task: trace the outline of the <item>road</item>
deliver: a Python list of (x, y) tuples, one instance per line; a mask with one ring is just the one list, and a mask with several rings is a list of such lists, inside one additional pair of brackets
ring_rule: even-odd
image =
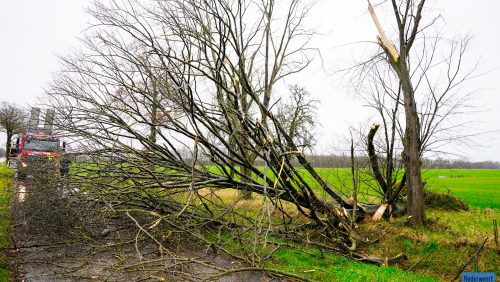
[(30, 177), (24, 181), (16, 181), (12, 197), (13, 213), (13, 228), (12, 232), (15, 250), (11, 254), (16, 266), (15, 281), (180, 281), (197, 281), (207, 279), (214, 281), (271, 281), (272, 279), (263, 273), (255, 271), (237, 271), (228, 275), (223, 275), (225, 270), (236, 269), (245, 265), (227, 256), (210, 252), (188, 241), (167, 242), (161, 247), (143, 233), (139, 232), (131, 220), (123, 216), (117, 216), (113, 218), (93, 218), (79, 217), (70, 196), (60, 192), (61, 188), (50, 178), (42, 176), (34, 178)]

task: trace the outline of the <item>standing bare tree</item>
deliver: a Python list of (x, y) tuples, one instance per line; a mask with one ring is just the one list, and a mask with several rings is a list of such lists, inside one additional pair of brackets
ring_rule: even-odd
[(26, 127), (27, 117), (25, 110), (15, 105), (6, 102), (2, 102), (0, 106), (0, 131), (5, 132), (7, 137), (6, 142), (6, 155), (8, 156), (10, 150), (11, 144), (11, 140), (13, 135), (22, 131)]
[(414, 88), (411, 80), (410, 57), (410, 51), (418, 34), (421, 30), (420, 23), (425, 0), (415, 1), (401, 1), (391, 0), (397, 25), (398, 34), (399, 52), (387, 37), (379, 22), (371, 5), (369, 3), (369, 9), (380, 35), (377, 39), (380, 45), (386, 54), (390, 65), (397, 75), (402, 90), (405, 115), (405, 135), (403, 141), (404, 150), (403, 155), (403, 161), (405, 165), (406, 182), (408, 191), (408, 211), (413, 225), (422, 225), (425, 221), (423, 184), (421, 173), (420, 148), (420, 123), (416, 105)]
[[(464, 70), (464, 58), (470, 41), (469, 37), (457, 40), (444, 39), (438, 36), (422, 38), (424, 43), (420, 51), (423, 56), (414, 56), (413, 63), (422, 67), (413, 72), (412, 79), (418, 82), (416, 88), (417, 109), (420, 123), (420, 156), (441, 154), (443, 146), (455, 143), (467, 144), (475, 133), (468, 130), (468, 125), (471, 121), (461, 118), (462, 114), (471, 112), (469, 100), (474, 92), (466, 92), (458, 91), (459, 86), (468, 80), (475, 77), (476, 66)], [(363, 71), (361, 84), (358, 83), (357, 90), (368, 106), (376, 110), (380, 123), (373, 126), (365, 138), (373, 177), (377, 180), (378, 186), (383, 192), (383, 200), (391, 206), (396, 200), (404, 185), (404, 181), (397, 183), (401, 177), (406, 178), (399, 165), (401, 161), (398, 157), (404, 136), (404, 128), (400, 121), (404, 118), (401, 110), (402, 100), (402, 90), (396, 76), (388, 66), (375, 63)], [(376, 133), (380, 127), (382, 131), (381, 137), (376, 139)]]
[[(424, 153), (429, 153), (454, 140), (467, 140), (463, 128), (467, 123), (452, 118), (462, 113), (471, 93), (462, 94), (457, 91), (460, 84), (474, 77), (476, 67), (463, 71), (463, 61), (469, 42), (469, 37), (459, 40), (444, 39), (437, 31), (430, 35), (426, 34), (429, 27), (436, 24), (437, 16), (423, 26), (421, 22), (425, 1), (402, 1), (390, 0), (391, 8), (394, 13), (397, 35), (397, 49), (386, 35), (370, 3), (369, 10), (380, 34), (377, 38), (383, 52), (359, 65), (356, 86), (358, 91), (363, 93), (367, 104), (377, 111), (382, 122), (383, 138), (377, 139), (375, 135), (380, 126), (377, 124), (372, 127), (366, 139), (372, 174), (382, 192), (385, 202), (391, 207), (406, 184), (408, 191), (408, 210), (413, 225), (422, 225), (425, 218), (423, 196), (423, 186), (421, 174), (421, 159)], [(404, 172), (401, 180), (398, 171), (398, 148), (403, 148), (401, 161), (404, 165)], [(384, 158), (380, 160), (376, 147), (380, 148)]]
[(291, 95), (288, 101), (279, 105), (278, 114), (277, 118), (281, 121), (280, 122), (288, 132), (288, 135), (292, 137), (297, 144), (299, 149), (304, 150), (312, 150), (315, 144), (314, 128), (317, 125), (316, 114), (318, 100), (311, 99), (310, 93), (303, 87), (296, 84), (289, 87), (289, 90)]

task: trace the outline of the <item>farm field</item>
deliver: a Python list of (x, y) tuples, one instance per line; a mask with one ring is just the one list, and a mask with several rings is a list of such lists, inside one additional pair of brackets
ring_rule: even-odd
[(459, 169), (455, 170), (444, 169), (424, 170), (424, 179), (427, 180), (427, 188), (431, 189), (438, 192), (445, 192), (449, 191), (456, 196), (472, 207), (485, 208), (500, 209), (500, 170), (477, 170), (467, 169), (463, 170)]
[[(450, 192), (473, 208), (483, 208), (500, 209), (500, 170), (485, 170), (463, 169), (425, 169), (423, 172), (423, 179), (427, 182), (426, 188), (436, 192), (446, 193)], [(324, 179), (346, 197), (350, 196), (352, 192), (350, 169), (344, 168), (318, 168), (317, 171)], [(376, 194), (369, 186), (374, 182), (371, 180), (366, 180), (361, 183), (359, 191), (361, 198), (368, 201), (374, 201), (377, 199)], [(308, 177), (308, 175), (303, 176)]]
[[(447, 193), (449, 192), (473, 208), (483, 208), (500, 209), (500, 170), (476, 169), (423, 169), (423, 178), (426, 183), (426, 188), (434, 192)], [(335, 189), (338, 193), (342, 194), (345, 198), (349, 198), (352, 194), (351, 173), (349, 168), (315, 168), (319, 175)], [(362, 180), (358, 189), (359, 193), (358, 197), (365, 202), (373, 202), (378, 203), (379, 199), (378, 194), (374, 191), (375, 181), (368, 175), (364, 175)], [(328, 197), (320, 187), (315, 187), (316, 183), (308, 173), (304, 170), (302, 176), (306, 179), (311, 179), (310, 183), (313, 189), (317, 190), (320, 197)], [(211, 167), (210, 170), (215, 173), (218, 171), (216, 167)], [(272, 172), (268, 171), (268, 177), (273, 178)], [(85, 169), (92, 169), (90, 166)]]
[[(466, 169), (423, 169), (423, 178), (426, 183), (426, 188), (434, 192), (445, 193), (449, 192), (473, 208), (483, 208), (500, 209), (500, 170)], [(317, 173), (339, 193), (348, 199), (352, 194), (351, 174), (349, 168), (316, 168)], [(379, 197), (373, 188), (375, 181), (368, 175), (364, 175), (362, 180), (358, 189), (359, 192), (358, 197), (365, 202), (378, 202)], [(316, 187), (316, 183), (308, 173), (304, 170), (302, 176), (306, 179), (310, 179), (309, 184), (318, 192), (320, 197), (328, 197), (320, 187)], [(273, 177), (272, 173), (268, 171), (268, 177)], [(212, 172), (217, 172), (217, 168), (212, 168)]]

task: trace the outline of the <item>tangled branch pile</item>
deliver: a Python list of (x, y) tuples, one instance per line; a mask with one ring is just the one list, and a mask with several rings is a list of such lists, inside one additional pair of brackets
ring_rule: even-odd
[[(301, 151), (301, 139), (290, 135), (289, 122), (282, 122), (276, 109), (281, 102), (276, 95), (280, 90), (277, 84), (281, 79), (300, 71), (308, 65), (312, 57), (307, 45), (312, 33), (301, 26), (309, 7), (302, 5), (299, 0), (281, 1), (171, 0), (142, 3), (130, 0), (124, 4), (111, 1), (107, 4), (96, 3), (90, 11), (96, 22), (87, 32), (84, 49), (62, 59), (64, 68), (57, 74), (47, 94), (47, 104), (58, 109), (56, 125), (71, 140), (79, 161), (74, 163), (68, 187), (101, 204), (102, 211), (146, 211), (157, 216), (151, 227), (164, 223), (204, 240), (198, 235), (206, 229), (239, 231), (238, 236), (248, 231), (264, 238), (271, 234), (292, 234), (296, 225), (313, 226), (345, 253), (356, 243), (347, 209), (353, 208), (314, 169)], [(229, 188), (240, 192), (235, 201), (226, 199), (221, 193)], [(252, 192), (256, 196), (252, 206), (244, 206)]]

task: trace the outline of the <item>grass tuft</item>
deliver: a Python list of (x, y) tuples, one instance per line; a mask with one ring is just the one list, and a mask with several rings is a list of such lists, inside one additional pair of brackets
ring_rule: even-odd
[(12, 193), (13, 181), (13, 177), (14, 173), (11, 169), (7, 168), (5, 162), (0, 165), (0, 249), (2, 250), (0, 253), (0, 281), (9, 281), (9, 263), (7, 250), (10, 245), (10, 233), (11, 219), (10, 198)]

